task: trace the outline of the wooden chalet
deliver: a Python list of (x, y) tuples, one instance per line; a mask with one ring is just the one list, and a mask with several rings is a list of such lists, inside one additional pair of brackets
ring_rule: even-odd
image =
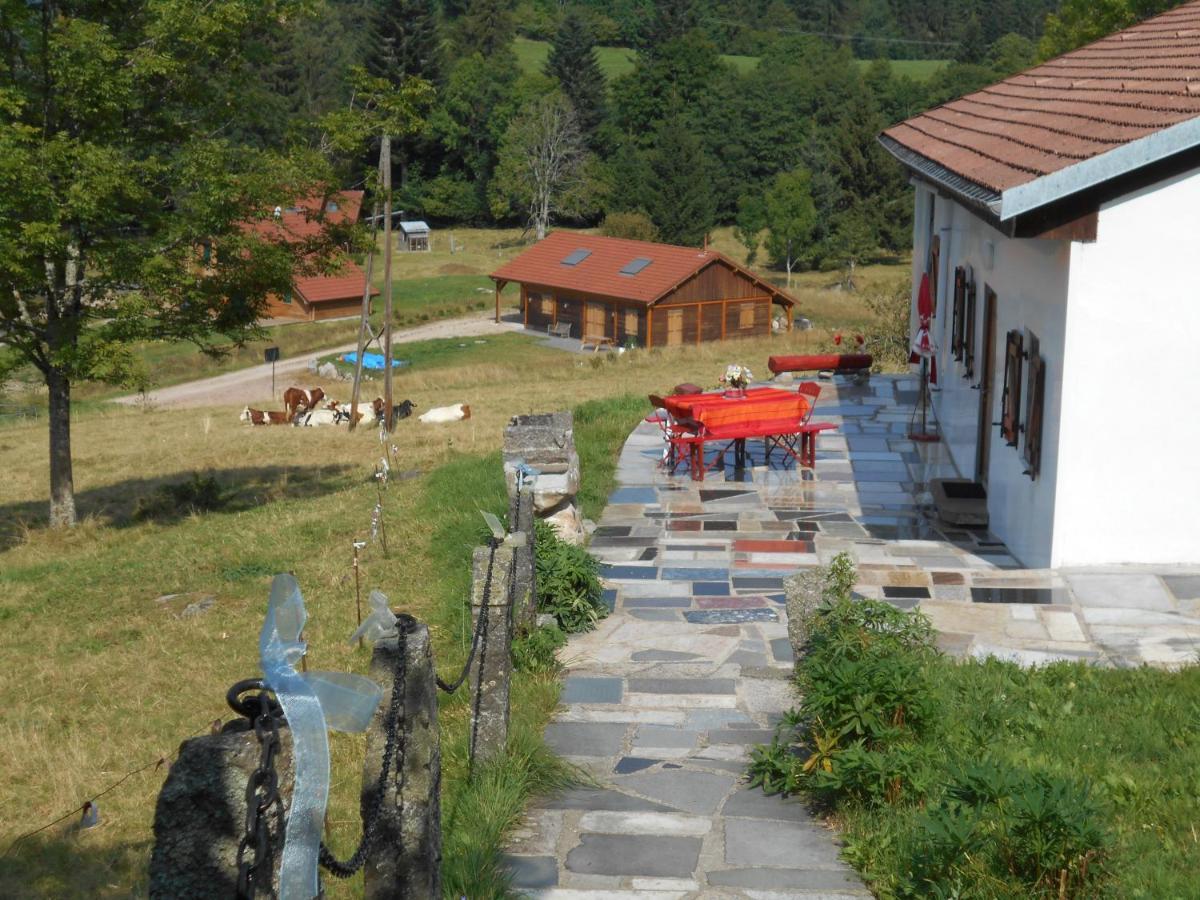
[(580, 339), (652, 347), (674, 346), (770, 334), (774, 309), (778, 307), (790, 330), (794, 298), (716, 251), (562, 231), (553, 233), (490, 275), (496, 286), (496, 316), (499, 321), (500, 293), (508, 283), (520, 284), (520, 306), (525, 327), (548, 328)]

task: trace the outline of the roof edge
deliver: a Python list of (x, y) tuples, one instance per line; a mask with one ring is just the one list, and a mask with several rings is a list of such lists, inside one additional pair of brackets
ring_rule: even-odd
[(776, 286), (721, 252), (713, 249), (708, 249), (702, 252), (708, 257), (700, 266), (685, 277), (652, 299), (646, 302), (647, 307), (654, 305), (715, 263), (723, 262), (736, 272), (740, 273), (759, 286), (763, 288), (773, 301), (781, 301), (793, 308), (798, 304), (798, 300), (782, 289)]
[(1128, 174), (1200, 145), (1200, 116), (1184, 121), (1058, 171), (1004, 191), (997, 210), (1001, 221), (1005, 221)]
[(946, 190), (965, 203), (984, 211), (994, 217), (999, 217), (1003, 195), (989, 188), (971, 181), (923, 155), (907, 147), (886, 134), (880, 134), (877, 139), (882, 146), (910, 171)]

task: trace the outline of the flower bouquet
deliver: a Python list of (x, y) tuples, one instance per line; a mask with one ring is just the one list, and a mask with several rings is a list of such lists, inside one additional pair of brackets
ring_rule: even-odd
[(749, 368), (739, 364), (732, 364), (727, 367), (725, 374), (720, 379), (721, 384), (725, 386), (725, 397), (740, 398), (745, 396), (746, 389), (753, 379), (753, 375)]

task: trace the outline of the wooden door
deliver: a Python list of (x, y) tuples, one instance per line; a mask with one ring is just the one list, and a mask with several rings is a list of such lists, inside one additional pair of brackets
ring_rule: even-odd
[(667, 323), (668, 327), (667, 336), (667, 346), (677, 346), (683, 343), (683, 311), (680, 307), (667, 310)]
[(626, 340), (632, 339), (636, 342), (639, 335), (639, 317), (637, 308), (627, 308), (624, 313), (624, 336)]
[(985, 287), (984, 320), (982, 334), (982, 363), (978, 388), (980, 392), (977, 431), (977, 448), (975, 472), (975, 480), (986, 486), (987, 482), (992, 423), (992, 401), (994, 392), (996, 319), (997, 296), (990, 287)]
[(583, 338), (602, 337), (606, 334), (606, 326), (605, 304), (593, 301), (587, 301), (585, 307), (585, 321), (583, 331)]

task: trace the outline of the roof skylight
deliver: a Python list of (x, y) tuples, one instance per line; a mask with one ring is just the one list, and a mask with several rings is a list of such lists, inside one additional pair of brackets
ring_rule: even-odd
[(627, 264), (620, 270), (620, 274), (631, 276), (636, 275), (653, 262), (650, 258), (642, 257), (638, 257)]
[(568, 266), (575, 266), (591, 255), (592, 250), (580, 248), (574, 251), (562, 260), (562, 264)]

